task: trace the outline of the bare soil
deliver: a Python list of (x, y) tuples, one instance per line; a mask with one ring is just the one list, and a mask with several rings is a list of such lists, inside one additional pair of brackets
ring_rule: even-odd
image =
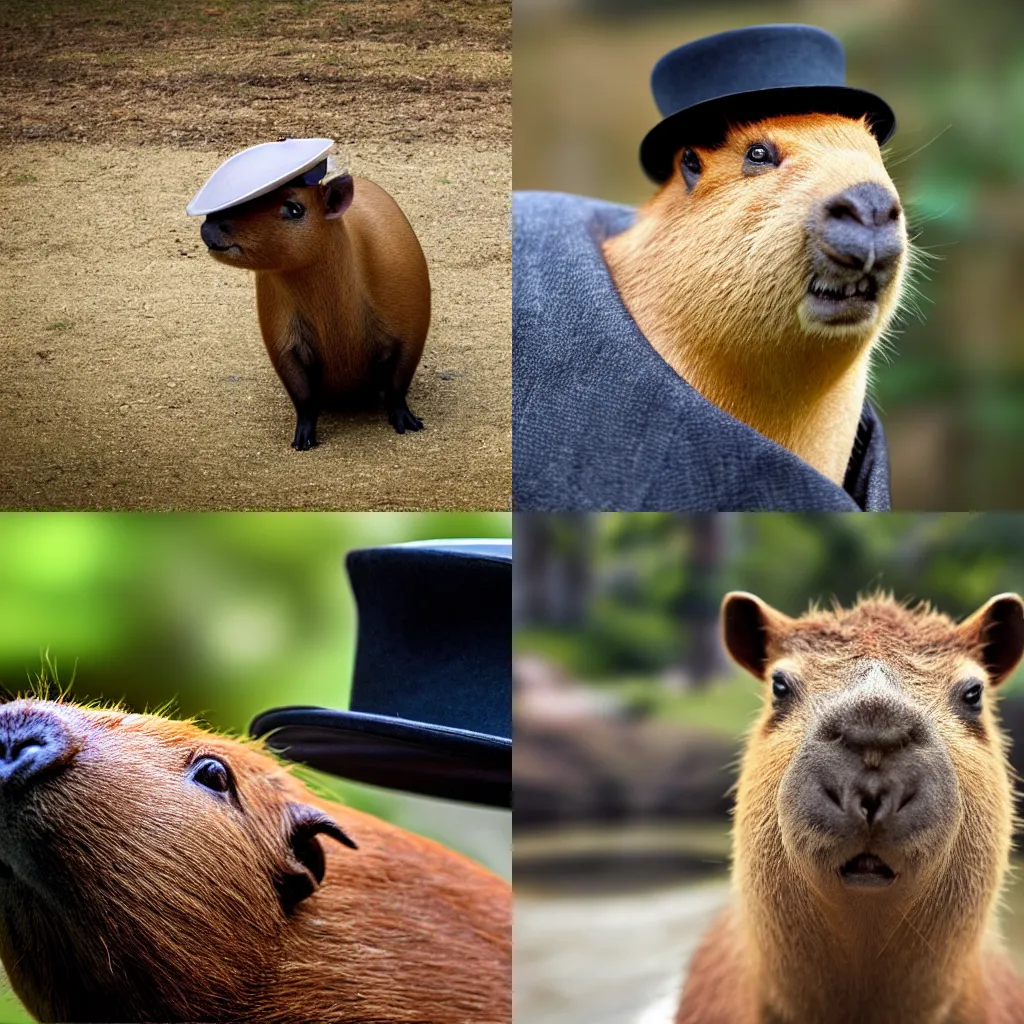
[[(511, 249), (507, 230), (511, 168), (511, 5), (506, 2), (204, 2), (10, 0), (0, 3), (0, 212), (4, 227), (0, 245), (0, 506), (25, 508), (214, 508), (499, 509), (509, 508), (511, 471), (510, 358)], [(317, 450), (292, 451), (293, 410), (259, 339), (251, 275), (213, 262), (199, 240), (199, 219), (186, 218), (183, 206), (216, 166), (234, 150), (283, 135), (333, 136), (353, 174), (374, 179), (395, 196), (418, 233), (430, 266), (434, 306), (432, 329), (408, 401), (428, 429), (398, 437), (380, 410), (323, 415)]]

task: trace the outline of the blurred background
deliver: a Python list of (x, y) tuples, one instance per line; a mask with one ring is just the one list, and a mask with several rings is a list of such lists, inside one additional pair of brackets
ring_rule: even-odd
[[(730, 790), (744, 733), (760, 709), (761, 686), (727, 659), (718, 640), (718, 610), (722, 596), (731, 589), (750, 590), (789, 615), (800, 615), (812, 600), (853, 602), (859, 594), (883, 587), (902, 599), (926, 599), (954, 617), (966, 616), (999, 591), (1024, 591), (1024, 515), (610, 514), (516, 515), (513, 601), (516, 1018), (535, 1024), (670, 1024), (688, 956), (727, 896)], [(1018, 775), (1024, 771), (1024, 670), (1000, 687), (1003, 722), (1013, 741), (1012, 760)], [(1024, 878), (1017, 871), (1005, 902), (1004, 931), (1019, 966), (1024, 969)]]
[[(222, 514), (25, 514), (0, 514), (0, 687), (9, 692), (26, 690), (47, 659), (76, 699), (123, 700), (138, 712), (173, 700), (179, 717), (198, 715), (215, 729), (245, 734), (254, 715), (275, 706), (299, 703), (347, 708), (355, 638), (355, 608), (342, 561), (351, 548), (433, 538), (510, 536), (512, 518), (506, 513)], [(508, 877), (511, 873), (509, 812), (402, 795), (300, 770), (318, 791), (457, 848)], [(0, 983), (0, 1021), (10, 1024), (30, 1020), (6, 986)]]
[(895, 109), (900, 127), (887, 149), (887, 164), (902, 195), (917, 245), (938, 258), (921, 280), (923, 322), (912, 316), (894, 340), (894, 356), (879, 364), (872, 396), (882, 412), (893, 461), (893, 507), (912, 510), (1013, 509), (1024, 507), (1024, 472), (1018, 456), (1024, 441), (1024, 199), (1024, 5), (1007, 0), (868, 0), (855, 4), (826, 0), (703, 0), (515, 0), (513, 187), (519, 189), (560, 190), (638, 205), (653, 193), (636, 160), (640, 139), (659, 119), (648, 85), (656, 58), (675, 46), (718, 31), (761, 23), (806, 21), (838, 34), (848, 53), (847, 82), (881, 94)]

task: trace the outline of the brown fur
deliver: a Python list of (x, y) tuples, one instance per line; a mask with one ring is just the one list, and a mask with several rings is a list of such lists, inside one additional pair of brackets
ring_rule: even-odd
[(1020, 600), (1015, 594), (995, 598), (961, 625), (925, 606), (907, 610), (884, 596), (861, 601), (855, 608), (812, 612), (795, 621), (748, 595), (729, 595), (722, 608), (729, 650), (743, 666), (765, 680), (779, 667), (798, 676), (806, 684), (805, 706), (817, 694), (840, 689), (860, 659), (880, 660), (898, 676), (900, 688), (927, 712), (952, 760), (959, 789), (959, 818), (940, 854), (917, 866), (909, 882), (881, 891), (849, 890), (801, 857), (781, 822), (786, 810), (779, 802), (780, 782), (797, 749), (809, 717), (806, 709), (774, 723), (769, 701), (748, 737), (738, 788), (734, 833), (733, 902), (703, 939), (691, 965), (676, 1024), (1023, 1024), (1024, 984), (1013, 972), (997, 934), (995, 908), (1008, 866), (1012, 820), (1012, 796), (1005, 740), (987, 692), (979, 732), (969, 731), (951, 710), (950, 688), (968, 676), (987, 681), (986, 691), (1000, 682), (1019, 661), (1024, 634)]
[[(57, 774), (34, 785), (14, 819), (19, 849), (31, 854), (14, 862), (16, 882), (0, 880), (0, 956), (17, 994), (40, 1020), (263, 1022), (267, 1024), (413, 1024), (507, 1024), (511, 1019), (511, 892), (509, 884), (458, 854), (360, 812), (318, 798), (256, 744), (213, 735), (192, 724), (154, 716), (51, 703), (76, 739), (74, 759)], [(351, 850), (326, 834), (316, 839), (326, 856), (326, 873), (319, 888), (286, 913), (274, 881), (289, 871), (289, 817), (291, 804), (310, 805), (326, 812), (359, 847)], [(216, 755), (230, 765), (241, 805), (236, 808), (186, 778), (187, 765), (196, 754)]]
[[(864, 123), (834, 115), (810, 114), (775, 118), (731, 129), (723, 146), (712, 150), (694, 147), (705, 167), (692, 193), (688, 193), (676, 157), (674, 174), (642, 209), (637, 224), (604, 244), (605, 258), (626, 307), (648, 340), (672, 368), (713, 403), (794, 452), (836, 483), (843, 481), (865, 396), (871, 357), (898, 306), (903, 267), (878, 297), (879, 312), (874, 320), (855, 325), (825, 325), (807, 320), (801, 312), (810, 277), (806, 253), (805, 222), (818, 203), (856, 183), (872, 180), (896, 191), (883, 165), (877, 142)], [(747, 147), (768, 137), (783, 156), (780, 167), (746, 178), (740, 170)]]
[[(426, 260), (411, 225), (390, 195), (371, 181), (355, 178), (352, 202), (341, 217), (326, 218), (325, 200), (330, 184), (295, 187), (287, 186), (224, 213), (231, 226), (226, 239), (241, 248), (211, 253), (223, 263), (255, 271), (258, 315), (263, 339), (275, 369), (295, 399), (289, 353), (297, 352), (301, 365), (310, 363), (308, 348), (313, 348), (322, 369), (322, 397), (326, 400), (343, 399), (376, 389), (392, 389), (404, 397), (421, 356), (430, 323), (430, 287)], [(300, 202), (308, 213), (295, 222), (280, 215), (286, 201)]]

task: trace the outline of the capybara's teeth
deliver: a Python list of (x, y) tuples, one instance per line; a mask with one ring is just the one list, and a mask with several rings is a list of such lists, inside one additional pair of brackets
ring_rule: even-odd
[(858, 282), (857, 286), (857, 290), (862, 293), (867, 292), (870, 283), (867, 277), (864, 277)]
[(850, 283), (845, 288), (844, 293), (848, 298), (854, 295), (857, 289), (857, 285), (855, 283)]

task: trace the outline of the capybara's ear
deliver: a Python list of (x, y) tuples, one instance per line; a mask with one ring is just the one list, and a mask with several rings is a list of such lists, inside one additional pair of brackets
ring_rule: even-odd
[(286, 913), (291, 913), (298, 904), (315, 892), (324, 877), (326, 866), (324, 854), (317, 837), (322, 833), (353, 849), (358, 849), (357, 844), (326, 814), (313, 806), (289, 803), (286, 809), (287, 849), (283, 868), (277, 880), (277, 885), (282, 904)]
[(976, 649), (993, 685), (999, 684), (1013, 672), (1024, 654), (1024, 602), (1016, 593), (1003, 593), (992, 598), (960, 624), (957, 629), (965, 644)]
[(321, 184), (321, 190), (324, 202), (325, 214), (325, 219), (335, 219), (341, 217), (351, 204), (354, 194), (354, 184), (351, 175), (343, 174)]
[(742, 592), (730, 592), (723, 600), (721, 612), (722, 633), (726, 649), (737, 663), (759, 679), (765, 678), (770, 640), (773, 634), (785, 629), (792, 620), (784, 614), (771, 607), (753, 594)]

